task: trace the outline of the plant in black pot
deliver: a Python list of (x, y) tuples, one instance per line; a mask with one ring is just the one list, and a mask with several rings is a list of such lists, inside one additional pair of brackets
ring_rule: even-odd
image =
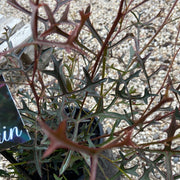
[[(30, 176), (32, 179), (44, 179), (42, 180), (51, 179), (55, 179), (55, 177), (58, 177), (59, 173), (64, 177), (69, 180), (72, 179), (84, 179), (85, 175), (84, 167), (86, 166), (85, 162), (81, 156), (74, 152), (65, 150), (64, 149), (60, 149), (55, 152), (48, 158), (44, 161), (42, 161), (41, 168), (42, 169), (41, 176), (38, 173), (36, 167), (34, 167), (32, 163), (32, 165), (28, 164), (24, 164), (23, 167), (27, 170), (25, 171), (31, 171)], [(102, 126), (97, 117), (91, 117), (89, 110), (84, 108), (80, 112), (80, 108), (71, 106), (72, 107), (65, 107), (63, 112), (63, 116), (69, 119), (68, 122), (67, 133), (68, 131), (69, 138), (73, 138), (74, 133), (75, 123), (74, 121), (76, 121), (78, 117), (83, 120), (79, 123), (77, 138), (77, 141), (81, 141), (85, 143), (86, 145), (88, 141), (92, 141), (92, 144), (96, 145), (100, 145), (103, 141), (102, 139), (95, 139), (98, 137), (104, 135), (103, 131)], [(27, 160), (25, 161), (31, 161), (33, 152), (32, 150), (30, 151), (29, 152), (30, 148), (25, 149), (19, 154), (21, 154), (18, 159), (18, 163), (22, 164), (25, 159)], [(40, 137), (38, 143), (42, 145), (42, 141), (43, 141), (42, 137)], [(70, 163), (70, 167), (66, 170), (65, 166), (69, 165)], [(71, 157), (71, 159), (67, 159), (67, 157)], [(89, 115), (89, 118), (84, 118)], [(26, 110), (24, 109), (21, 111), (23, 112)], [(88, 157), (86, 157), (87, 162), (88, 161)]]
[[(114, 180), (123, 177), (130, 179), (151, 179), (159, 177), (170, 180), (180, 176), (172, 165), (172, 161), (175, 157), (180, 155), (179, 144), (175, 143), (179, 137), (178, 131), (180, 127), (178, 123), (179, 117), (179, 88), (178, 80), (171, 75), (179, 50), (176, 50), (178, 33), (172, 44), (174, 48), (170, 64), (158, 61), (155, 65), (153, 51), (159, 51), (151, 43), (156, 42), (156, 37), (161, 36), (161, 32), (165, 25), (175, 22), (179, 18), (171, 19), (171, 15), (177, 4), (177, 0), (172, 5), (162, 20), (163, 13), (161, 9), (149, 19), (149, 14), (143, 14), (141, 10), (151, 4), (147, 1), (138, 2), (121, 0), (117, 4), (112, 16), (108, 16), (108, 20), (104, 20), (104, 14), (98, 9), (94, 12), (93, 8), (97, 8), (96, 3), (86, 6), (77, 13), (72, 10), (78, 2), (69, 0), (60, 1), (56, 0), (54, 9), (44, 2), (29, 0), (31, 8), (27, 9), (15, 0), (7, 0), (12, 6), (31, 16), (32, 41), (26, 43), (2, 52), (0, 56), (6, 58), (6, 62), (1, 69), (6, 79), (6, 83), (11, 85), (14, 95), (32, 140), (29, 142), (10, 149), (10, 155), (15, 159), (14, 164), (11, 160), (11, 166), (20, 171), (14, 171), (18, 178), (41, 179), (85, 179), (96, 180), (109, 179)], [(31, 64), (24, 64), (26, 57), (31, 59)], [(150, 33), (145, 37), (140, 35), (146, 31)], [(40, 8), (44, 10), (44, 17), (39, 12)], [(98, 19), (94, 18), (97, 12), (100, 12)], [(108, 1), (104, 3), (109, 3), (109, 8), (114, 2)], [(100, 27), (96, 24), (101, 17)], [(28, 47), (32, 48), (29, 55), (27, 50)], [(161, 128), (167, 123), (166, 129)], [(158, 22), (163, 22), (157, 27)], [(69, 16), (70, 12), (75, 16)], [(159, 48), (164, 47), (160, 43)], [(7, 41), (11, 45), (8, 37)]]

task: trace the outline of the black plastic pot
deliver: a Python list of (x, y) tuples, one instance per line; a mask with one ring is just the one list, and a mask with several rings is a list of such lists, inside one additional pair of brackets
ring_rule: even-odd
[[(99, 123), (99, 119), (97, 117), (93, 117), (91, 118), (85, 119), (81, 122), (79, 124), (78, 134), (85, 132), (85, 134), (81, 136), (83, 137), (81, 138), (85, 138), (81, 140), (87, 139), (84, 137), (90, 135), (91, 140), (92, 139), (100, 136), (103, 135), (103, 129), (101, 123)], [(32, 175), (31, 176), (33, 180), (55, 180), (53, 174), (56, 174), (58, 177), (59, 171), (57, 167), (55, 168), (53, 162), (49, 162), (47, 163), (42, 164), (42, 177), (39, 176), (37, 172), (36, 172)], [(78, 173), (76, 173), (72, 170), (66, 170), (63, 175), (68, 179), (66, 180), (80, 180), (84, 179), (84, 173), (82, 161), (79, 160), (74, 163), (80, 165), (77, 169)], [(68, 108), (67, 106), (64, 110), (64, 113), (69, 117), (76, 120), (80, 112), (80, 108), (72, 107)], [(89, 110), (84, 108), (85, 109), (82, 109), (80, 116), (82, 118), (89, 114), (91, 114)], [(101, 139), (96, 139), (98, 140), (93, 140), (94, 145), (95, 144), (99, 144), (103, 142), (103, 140)], [(68, 127), (70, 127), (71, 134), (73, 134), (74, 127), (73, 126), (73, 122), (72, 124), (68, 124)], [(89, 133), (87, 129), (85, 131), (84, 128), (89, 127), (90, 125)], [(56, 166), (61, 167), (61, 162), (59, 163), (57, 163)], [(53, 154), (54, 157), (57, 154)]]
[[(83, 130), (83, 132), (87, 132), (88, 133), (83, 135), (87, 136), (85, 135), (90, 135), (90, 138), (93, 139), (100, 136), (104, 134), (102, 126), (97, 117), (93, 117), (91, 118), (85, 119), (81, 122), (79, 124), (79, 128), (78, 133), (80, 134)], [(71, 107), (69, 108), (65, 108), (65, 111), (69, 117), (74, 118), (72, 119), (77, 119), (78, 116), (80, 111), (80, 108), (77, 108)], [(91, 114), (89, 110), (85, 108), (83, 108), (80, 115), (80, 118), (82, 118), (90, 114)], [(97, 139), (99, 140), (94, 140), (93, 142), (95, 145), (100, 144), (103, 142), (103, 139)], [(85, 126), (89, 128), (90, 125), (90, 129), (89, 132), (86, 130), (84, 131)]]

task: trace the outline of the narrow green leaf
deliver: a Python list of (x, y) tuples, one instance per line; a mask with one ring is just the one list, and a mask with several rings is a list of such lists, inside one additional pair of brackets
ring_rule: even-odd
[(180, 113), (177, 107), (176, 106), (175, 113), (174, 114), (176, 119), (180, 120)]
[(180, 91), (177, 90), (172, 87), (171, 86), (170, 90), (173, 91), (173, 92), (178, 94), (179, 95), (180, 95)]
[(175, 175), (174, 178), (174, 180), (179, 180), (180, 179), (180, 175)]
[[(89, 18), (88, 18), (85, 23), (85, 24), (89, 29), (92, 34), (93, 37), (96, 38), (100, 45), (102, 46), (103, 42), (101, 38), (98, 33), (93, 26)], [(86, 10), (85, 12), (88, 13), (90, 13), (90, 5), (89, 5)]]
[(129, 81), (136, 77), (139, 77), (139, 72), (140, 74), (141, 70), (139, 70), (129, 76), (126, 80), (124, 80), (128, 85)]
[(65, 172), (68, 167), (70, 163), (73, 152), (71, 149), (67, 154), (62, 164), (60, 169), (59, 170), (59, 174), (61, 175)]
[(148, 88), (145, 88), (144, 96), (142, 97), (143, 101), (147, 104), (148, 102), (148, 98), (154, 96), (159, 96), (157, 94), (153, 94), (149, 93)]
[(45, 70), (41, 72), (43, 72), (54, 77), (58, 80), (59, 85), (63, 93), (63, 94), (67, 94), (67, 91), (65, 78), (63, 73), (62, 64), (62, 59), (58, 61), (56, 59), (53, 55), (51, 55), (52, 61), (53, 59), (54, 66), (54, 70)]
[(63, 176), (64, 177), (59, 177), (55, 174), (53, 174), (53, 176), (55, 179), (56, 180), (67, 180), (67, 178)]
[(149, 174), (151, 171), (151, 169), (149, 167), (148, 170), (145, 166), (144, 168), (144, 172), (142, 176), (141, 176), (139, 180), (150, 180), (149, 175)]
[(9, 173), (6, 171), (2, 169), (0, 169), (0, 177), (10, 177)]
[(130, 48), (129, 52), (130, 50), (130, 56), (127, 66), (127, 69), (131, 63), (133, 58), (135, 54), (135, 52), (133, 46), (131, 44)]
[(42, 177), (42, 173), (41, 169), (40, 158), (38, 155), (38, 152), (35, 147), (34, 155), (34, 159), (36, 168), (38, 173), (40, 177)]
[(122, 170), (123, 170), (128, 174), (134, 175), (135, 176), (139, 176), (136, 171), (138, 167), (138, 165), (136, 165), (130, 168), (125, 168), (127, 169), (123, 168)]
[(85, 76), (87, 85), (91, 85), (92, 83), (91, 77), (90, 76), (87, 70), (85, 70), (87, 69), (83, 67), (83, 69)]

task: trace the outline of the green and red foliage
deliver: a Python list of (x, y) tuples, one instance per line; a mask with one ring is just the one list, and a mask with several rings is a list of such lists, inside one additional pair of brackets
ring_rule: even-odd
[[(63, 161), (63, 165), (60, 169), (60, 176), (68, 168), (73, 160), (72, 152), (78, 152), (83, 158), (90, 157), (91, 163), (90, 180), (95, 180), (98, 165), (98, 161), (103, 151), (116, 148), (120, 151), (118, 160), (109, 160), (113, 165), (117, 167), (118, 171), (114, 177), (125, 176), (130, 179), (130, 175), (137, 176), (138, 164), (127, 169), (127, 164), (137, 157), (145, 163), (142, 175), (139, 179), (150, 179), (149, 174), (155, 171), (159, 173), (162, 177), (169, 180), (178, 179), (180, 175), (172, 173), (172, 157), (180, 155), (180, 145), (173, 147), (172, 142), (180, 137), (176, 132), (180, 127), (179, 121), (180, 117), (179, 97), (180, 93), (179, 89), (178, 82), (172, 82), (170, 73), (179, 49), (175, 51), (170, 64), (167, 68), (166, 75), (157, 92), (152, 92), (151, 78), (159, 71), (163, 69), (162, 65), (151, 74), (147, 73), (146, 63), (151, 55), (148, 51), (149, 46), (156, 37), (170, 20), (173, 11), (177, 4), (178, 0), (174, 2), (163, 22), (156, 30), (148, 42), (143, 47), (139, 47), (139, 38), (137, 34), (133, 33), (128, 33), (119, 40), (118, 35), (124, 32), (124, 20), (127, 15), (132, 14), (136, 17), (138, 23), (129, 25), (131, 27), (135, 26), (139, 31), (139, 24), (146, 26), (147, 23), (142, 24), (135, 14), (135, 10), (144, 5), (148, 0), (142, 1), (133, 6), (133, 0), (129, 1), (123, 0), (120, 1), (116, 16), (104, 40), (93, 26), (90, 19), (91, 15), (90, 6), (79, 12), (80, 18), (74, 22), (68, 18), (71, 0), (56, 0), (56, 7), (52, 10), (46, 3), (42, 2), (30, 0), (31, 11), (24, 8), (15, 0), (8, 0), (7, 2), (21, 11), (31, 16), (31, 22), (33, 41), (10, 49), (0, 54), (2, 56), (11, 57), (17, 49), (27, 47), (33, 44), (34, 50), (34, 55), (33, 64), (27, 69), (19, 64), (17, 69), (26, 77), (27, 82), (31, 89), (32, 94), (23, 93), (19, 92), (23, 102), (23, 107), (21, 111), (24, 117), (28, 119), (31, 130), (34, 135), (33, 149), (34, 157), (34, 163), (39, 174), (41, 177), (41, 164), (45, 161), (41, 157), (46, 158), (51, 155), (59, 149), (67, 149), (66, 155)], [(82, 141), (78, 141), (78, 133), (79, 123), (85, 119), (94, 117), (98, 117), (102, 123), (106, 118), (115, 120), (110, 132), (94, 139), (105, 139), (102, 144), (96, 145), (92, 143), (92, 139), (88, 136)], [(137, 135), (167, 118), (170, 120), (169, 126), (165, 131), (167, 134), (167, 138), (156, 141), (142, 143), (134, 141)], [(122, 43), (128, 39), (132, 39), (135, 45), (130, 47), (130, 57), (128, 62), (119, 61), (123, 68), (123, 70), (108, 64), (113, 55), (116, 47), (120, 48)], [(94, 106), (89, 109), (91, 113), (82, 118), (72, 119), (63, 114), (63, 109), (67, 106), (78, 106), (81, 110), (87, 105), (86, 100), (90, 97), (94, 100)], [(51, 47), (54, 51), (51, 55), (49, 60), (53, 65), (53, 69), (39, 69), (38, 64), (40, 60), (43, 46)], [(82, 41), (81, 32), (85, 29), (94, 38), (100, 47), (100, 50), (94, 50)], [(139, 94), (133, 89), (132, 80), (141, 79), (140, 74), (141, 72), (146, 80), (144, 80), (147, 87)], [(114, 105), (121, 103), (127, 105), (128, 111), (124, 110), (124, 113), (115, 112), (112, 110)], [(58, 59), (56, 49), (67, 54), (68, 60)], [(77, 80), (75, 73), (80, 68), (73, 68), (76, 66), (80, 66), (83, 73), (83, 78)], [(49, 36), (55, 34), (66, 39), (62, 41), (49, 40)], [(58, 21), (54, 17), (55, 13), (59, 11), (65, 4), (66, 7)], [(43, 7), (48, 19), (39, 16), (38, 10)], [(129, 125), (116, 131), (116, 129), (123, 120)], [(116, 80), (107, 73), (115, 69), (117, 76)], [(66, 31), (61, 28), (65, 24), (74, 28), (70, 31)], [(38, 24), (39, 21), (44, 24), (44, 31), (39, 31)], [(158, 149), (151, 149), (151, 145), (159, 144), (163, 146)], [(112, 97), (109, 104), (104, 104), (108, 95)], [(156, 17), (152, 17), (149, 23), (160, 17), (161, 12), (159, 12)], [(134, 108), (139, 104), (143, 107), (143, 112)], [(46, 82), (45, 75), (52, 78), (51, 83)], [(155, 156), (154, 161), (146, 156), (150, 154)], [(14, 68), (6, 70), (2, 68), (1, 71), (13, 72)], [(69, 131), (72, 122), (74, 125), (74, 131)], [(171, 107), (171, 102), (177, 102), (175, 107)], [(158, 167), (164, 164), (166, 171)], [(36, 107), (35, 110), (30, 109), (32, 104)], [(50, 139), (50, 144), (47, 148), (48, 141), (46, 136)], [(177, 39), (176, 38), (175, 47), (176, 50)], [(166, 92), (161, 96), (163, 90)], [(108, 89), (105, 84), (109, 84)], [(20, 56), (17, 56), (20, 62)], [(166, 110), (162, 113), (163, 108)], [(178, 29), (177, 38), (179, 33)]]

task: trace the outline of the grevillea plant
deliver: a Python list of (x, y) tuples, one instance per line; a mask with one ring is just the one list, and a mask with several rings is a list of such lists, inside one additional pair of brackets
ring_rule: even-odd
[[(144, 22), (138, 12), (139, 8), (145, 6), (148, 0), (143, 0), (135, 4), (133, 0), (120, 0), (116, 15), (107, 30), (106, 36), (102, 38), (100, 31), (96, 29), (91, 21), (92, 14), (90, 5), (79, 11), (79, 17), (72, 19), (69, 15), (72, 0), (56, 0), (56, 5), (53, 10), (44, 2), (29, 0), (31, 10), (27, 9), (14, 0), (7, 0), (8, 3), (22, 12), (31, 15), (32, 40), (17, 47), (12, 47), (9, 37), (10, 29), (5, 32), (9, 49), (0, 54), (2, 59), (3, 55), (6, 60), (0, 70), (6, 78), (6, 82), (16, 89), (14, 96), (22, 102), (20, 111), (32, 138), (29, 143), (20, 145), (2, 153), (12, 164), (8, 166), (13, 168), (19, 179), (23, 178), (32, 179), (32, 175), (37, 172), (39, 177), (43, 177), (43, 169), (49, 169), (43, 164), (50, 163), (51, 169), (58, 170), (58, 174), (54, 173), (52, 179), (66, 179), (65, 172), (69, 169), (77, 173), (81, 166), (86, 177), (91, 180), (100, 179), (117, 179), (124, 176), (129, 179), (137, 179), (146, 180), (156, 178), (157, 174), (164, 179), (172, 180), (180, 178), (180, 173), (173, 173), (172, 158), (180, 156), (180, 146), (177, 142), (180, 137), (180, 134), (176, 133), (180, 129), (179, 82), (172, 80), (171, 73), (179, 51), (177, 44), (180, 28), (178, 28), (176, 37), (173, 42), (174, 54), (168, 65), (161, 64), (150, 72), (146, 65), (149, 61), (153, 50), (152, 43), (166, 25), (172, 22), (178, 22), (179, 18), (171, 19), (174, 10), (179, 0), (175, 0), (165, 16), (161, 25), (156, 28), (154, 21), (162, 17), (162, 10), (155, 16)], [(142, 142), (138, 141), (138, 137), (147, 132), (153, 127), (156, 127), (165, 122), (168, 124), (166, 130), (157, 132), (160, 138), (162, 132), (166, 134), (165, 138)], [(95, 117), (99, 119), (97, 123), (105, 124), (110, 120), (112, 127), (106, 132), (95, 138), (90, 130)], [(115, 174), (107, 175), (103, 167), (99, 162), (102, 158), (112, 164), (109, 169), (116, 167)], [(155, 29), (146, 43), (142, 43), (140, 33), (144, 28)], [(65, 113), (65, 108), (70, 108), (73, 114), (73, 108), (80, 108), (78, 115), (70, 116)], [(153, 84), (153, 78), (157, 78), (162, 70), (165, 74), (160, 84)], [(116, 149), (116, 159), (107, 157), (102, 153)], [(28, 47), (33, 48), (33, 56), (29, 56), (25, 52)], [(39, 11), (40, 7), (44, 9), (46, 17), (40, 16)], [(124, 51), (122, 46), (130, 41), (129, 49)], [(80, 123), (88, 119), (89, 123), (81, 127)], [(1, 175), (13, 177), (13, 173), (8, 175), (4, 170)], [(80, 116), (84, 108), (88, 109), (85, 115)], [(25, 63), (28, 57), (32, 59), (30, 64)], [(93, 143), (99, 139), (104, 139), (101, 143)], [(136, 88), (139, 82), (141, 92)], [(103, 177), (97, 177), (100, 170)], [(44, 28), (39, 28), (40, 24)], [(78, 167), (74, 164), (79, 163)], [(46, 56), (45, 61), (42, 59)]]

